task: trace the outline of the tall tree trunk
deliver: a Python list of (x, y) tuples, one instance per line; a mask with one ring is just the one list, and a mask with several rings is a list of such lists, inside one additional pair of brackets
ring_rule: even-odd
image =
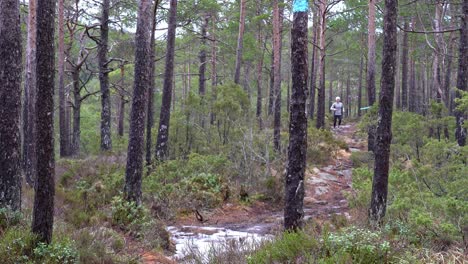
[[(199, 67), (199, 93), (201, 100), (201, 104), (204, 109), (204, 107), (206, 103), (205, 93), (206, 95), (206, 76), (205, 78), (206, 70), (206, 65), (207, 61), (206, 54), (206, 46), (207, 30), (209, 21), (209, 17), (206, 13), (203, 18), (203, 22), (201, 28), (201, 39), (199, 55), (200, 64)], [(203, 129), (205, 126), (205, 118), (204, 113), (200, 113), (200, 124)]]
[(380, 222), (385, 215), (387, 199), (390, 147), (392, 136), (391, 131), (395, 77), (396, 59), (397, 39), (396, 28), (398, 12), (398, 0), (385, 0), (383, 39), (382, 72), (381, 85), (381, 89), (379, 101), (377, 132), (375, 148), (375, 159), (373, 183), (372, 190), (371, 203), (369, 211), (369, 216), (371, 223), (375, 224)]
[(310, 71), (310, 80), (309, 87), (310, 85), (309, 99), (308, 116), (311, 120), (314, 118), (316, 94), (316, 80), (318, 61), (317, 63), (318, 55), (317, 44), (319, 25), (319, 15), (315, 7), (312, 7), (313, 13), (313, 25), (312, 32), (313, 30), (312, 45), (312, 53)]
[(246, 0), (240, 0), (240, 14), (239, 29), (237, 42), (236, 57), (235, 69), (234, 82), (237, 84), (241, 83), (240, 82), (240, 76), (242, 59), (243, 47), (243, 40), (245, 28), (245, 22), (246, 4)]
[(36, 86), (36, 0), (30, 0), (29, 3), (28, 27), (26, 53), (26, 59), (24, 85), (23, 117), (23, 170), (27, 182), (31, 187), (35, 181), (36, 176), (36, 153), (35, 110)]
[(317, 113), (316, 128), (324, 128), (325, 124), (325, 70), (326, 48), (326, 14), (327, 0), (320, 0), (319, 3), (320, 37), (320, 53), (319, 74), (320, 78), (319, 85), (317, 103)]
[(154, 125), (154, 103), (155, 77), (155, 63), (156, 57), (155, 42), (156, 20), (156, 16), (158, 7), (160, 0), (156, 0), (154, 4), (153, 9), (153, 13), (151, 19), (151, 25), (150, 46), (149, 79), (148, 96), (147, 111), (146, 134), (146, 164), (151, 166), (152, 160), (152, 146), (153, 148), (152, 139), (152, 129)]
[(360, 68), (359, 73), (358, 90), (358, 106), (357, 111), (358, 117), (361, 117), (362, 99), (362, 85), (363, 75), (364, 63), (362, 54), (361, 53), (360, 60)]
[[(211, 94), (212, 106), (217, 97), (217, 88), (216, 90), (217, 84), (217, 41), (215, 32), (216, 30), (216, 17), (214, 14), (212, 17), (212, 23), (211, 42), (212, 43), (211, 50)], [(215, 118), (215, 114), (212, 110), (210, 114), (210, 124), (214, 126)]]
[(416, 88), (416, 76), (415, 63), (414, 59), (409, 59), (410, 67), (409, 75), (410, 75), (409, 89), (408, 94), (410, 99), (411, 97), (411, 100), (408, 105), (408, 110), (411, 112), (416, 112), (416, 95), (417, 97)]
[[(263, 130), (262, 106), (263, 95), (262, 94), (263, 70), (263, 66), (265, 50), (264, 44), (265, 40), (263, 39), (262, 28), (262, 24), (261, 19), (258, 23), (257, 31), (256, 33), (257, 45), (262, 48), (262, 52), (258, 60), (256, 69), (257, 73), (256, 83), (257, 87), (257, 94), (256, 113), (256, 117), (258, 121), (259, 129)], [(256, 14), (258, 17), (261, 13), (261, 7), (258, 3)]]
[(281, 148), (281, 141), (280, 137), (281, 127), (281, 60), (282, 38), (283, 9), (281, 6), (283, 2), (280, 0), (274, 0), (273, 21), (273, 70), (273, 77), (274, 105), (273, 109), (274, 113), (274, 149), (279, 152)]
[(351, 78), (349, 69), (348, 68), (348, 73), (346, 85), (346, 106), (345, 108), (346, 116), (349, 117), (351, 116), (351, 95), (350, 78)]
[(64, 31), (65, 24), (64, 21), (64, 0), (59, 0), (58, 3), (58, 74), (59, 80), (58, 84), (59, 100), (59, 124), (60, 146), (60, 156), (65, 157), (70, 155), (70, 134), (68, 120), (66, 115), (67, 101), (65, 94), (65, 54)]
[[(119, 137), (123, 137), (124, 133), (124, 129), (125, 111), (125, 106), (126, 102), (125, 98), (123, 94), (120, 94), (119, 101), (118, 123), (118, 135)], [(122, 90), (126, 89), (125, 88), (125, 66), (123, 63), (120, 68), (121, 80), (120, 79)]]
[(108, 151), (112, 149), (111, 132), (111, 105), (110, 96), (108, 66), (107, 68), (108, 61), (107, 57), (108, 49), (109, 20), (110, 0), (103, 0), (102, 5), (102, 14), (100, 20), (100, 39), (98, 43), (98, 51), (99, 73), (99, 77), (101, 93), (101, 103), (102, 107), (101, 112), (101, 151)]
[[(395, 90), (395, 109), (401, 110), (401, 91), (400, 93), (401, 81), (400, 75), (401, 71), (400, 68), (400, 64), (401, 63), (397, 63), (396, 70)], [(400, 47), (401, 39), (401, 34), (398, 34), (397, 32), (397, 62), (398, 62), (399, 58), (401, 61), (401, 55), (402, 47)]]
[[(270, 80), (269, 91), (268, 116), (270, 116), (273, 114), (274, 108), (275, 97), (274, 82), (274, 54), (272, 51), (271, 55), (271, 59), (270, 76), (269, 74)], [(274, 40), (272, 35), (272, 44)]]
[(290, 230), (296, 230), (302, 226), (304, 211), (303, 212), (304, 189), (304, 176), (306, 165), (307, 143), (307, 117), (305, 111), (306, 110), (308, 71), (307, 61), (308, 55), (307, 44), (308, 38), (307, 33), (308, 11), (308, 4), (307, 0), (299, 0), (294, 2), (293, 7), (293, 24), (291, 32), (292, 39), (291, 48), (291, 54), (292, 90), (292, 95), (290, 117), (290, 125), (289, 129), (290, 135), (290, 140), (288, 152), (288, 162), (285, 183), (285, 199), (284, 222), (285, 229)]
[(73, 91), (74, 95), (73, 116), (73, 135), (72, 139), (73, 143), (70, 155), (78, 156), (80, 152), (80, 145), (81, 141), (80, 136), (81, 130), (80, 126), (81, 106), (82, 99), (80, 93), (80, 77), (79, 79), (80, 69), (76, 66), (72, 71)]
[(169, 131), (170, 117), (171, 106), (172, 92), (174, 69), (175, 40), (177, 4), (177, 0), (170, 0), (170, 4), (168, 24), (167, 44), (166, 53), (165, 71), (164, 78), (162, 101), (159, 124), (155, 155), (157, 160), (164, 160), (167, 156)]
[[(457, 88), (463, 91), (467, 91), (468, 83), (468, 1), (465, 0), (463, 3), (462, 10), (460, 35), (459, 50), (459, 56), (458, 54), (459, 61), (457, 79)], [(457, 124), (455, 136), (460, 147), (461, 146), (465, 146), (466, 142), (467, 133), (467, 129), (463, 127), (466, 117), (463, 112), (455, 110), (456, 123)], [(457, 91), (456, 96), (457, 98), (461, 98), (461, 93)]]
[(401, 108), (404, 112), (408, 110), (408, 60), (409, 62), (408, 53), (409, 48), (408, 37), (408, 33), (405, 31), (409, 30), (409, 24), (407, 20), (405, 20), (404, 25), (403, 39), (402, 46), (402, 52), (401, 63), (402, 67), (401, 76), (402, 80), (401, 85)]
[(54, 91), (55, 77), (53, 73), (55, 69), (54, 64), (55, 55), (54, 36), (55, 0), (37, 0), (37, 65), (36, 69), (37, 81), (36, 119), (37, 135), (37, 182), (35, 186), (35, 193), (32, 222), (32, 232), (36, 234), (41, 242), (50, 243), (52, 239), (54, 216), (55, 175), (54, 130)]
[[(456, 42), (455, 32), (451, 32), (450, 34), (447, 52), (446, 59), (446, 70), (444, 86), (444, 91), (447, 95), (446, 99), (447, 99), (446, 105), (448, 105), (449, 114), (453, 114), (454, 103), (453, 100), (454, 99), (451, 92), (451, 83), (452, 67), (454, 43)], [(450, 23), (454, 26), (455, 22)]]
[(0, 208), (6, 208), (15, 211), (21, 211), (21, 144), (20, 132), (21, 96), (22, 54), (20, 19), (20, 8), (18, 0), (4, 0), (0, 2), (0, 103), (0, 199)]
[(151, 84), (151, 64), (152, 58), (151, 53), (151, 34), (153, 22), (151, 8), (152, 1), (148, 0), (141, 0), (139, 4), (138, 12), (137, 29), (135, 39), (136, 46), (135, 57), (135, 74), (134, 89), (132, 101), (130, 125), (129, 140), (125, 178), (124, 194), (127, 201), (134, 201), (138, 206), (141, 202), (141, 187), (143, 168), (144, 138), (145, 124), (145, 116), (147, 108), (147, 103), (148, 89)]
[[(433, 56), (434, 56), (433, 65), (433, 83), (434, 87), (433, 91), (436, 93), (436, 97), (437, 101), (441, 103), (447, 101), (445, 100), (446, 94), (441, 90), (443, 89), (442, 84), (442, 78), (441, 69), (442, 59), (441, 55), (443, 52), (444, 41), (442, 33), (435, 33), (435, 41), (436, 45)], [(442, 28), (443, 10), (444, 1), (435, 3), (435, 17), (433, 21), (433, 25), (434, 31), (439, 32), (443, 30)]]
[[(369, 18), (368, 21), (368, 50), (367, 73), (367, 78), (366, 76), (367, 84), (368, 106), (372, 106), (375, 102), (376, 93), (375, 82), (375, 74), (376, 52), (376, 39), (375, 30), (376, 32), (375, 22), (376, 0), (369, 0), (368, 10), (368, 14)], [(368, 151), (374, 151), (375, 137), (375, 127), (371, 125), (368, 129)]]

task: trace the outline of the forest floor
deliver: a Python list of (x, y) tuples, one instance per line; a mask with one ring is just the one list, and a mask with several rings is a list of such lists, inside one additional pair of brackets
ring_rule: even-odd
[[(276, 233), (281, 230), (283, 217), (282, 204), (273, 204), (266, 202), (257, 201), (246, 205), (227, 203), (221, 207), (213, 210), (200, 212), (203, 219), (202, 221), (194, 215), (186, 216), (177, 220), (169, 229), (176, 243), (178, 244), (190, 241), (197, 246), (207, 246), (198, 244), (196, 240), (203, 240), (203, 243), (213, 243), (219, 241), (219, 237), (239, 238), (250, 234), (261, 238)], [(340, 150), (335, 153), (329, 153), (332, 157), (327, 164), (317, 167), (311, 165), (307, 167), (305, 176), (304, 221), (312, 220), (316, 223), (322, 223), (338, 217), (344, 217), (348, 220), (352, 217), (344, 194), (352, 192), (351, 183), (352, 169), (353, 165), (350, 157), (352, 152), (366, 151), (366, 142), (358, 137), (356, 133), (357, 129), (356, 124), (351, 123), (343, 126), (333, 131), (334, 136), (347, 144), (348, 150)], [(142, 257), (145, 263), (167, 263), (158, 261), (150, 254), (146, 253)], [(182, 249), (187, 250), (183, 245), (176, 245), (178, 251)], [(176, 257), (180, 257), (181, 252), (177, 252)], [(282, 173), (276, 173), (280, 178)]]

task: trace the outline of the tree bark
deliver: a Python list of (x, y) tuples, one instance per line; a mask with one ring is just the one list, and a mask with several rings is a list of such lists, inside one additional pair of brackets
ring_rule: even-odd
[(149, 78), (148, 97), (147, 110), (146, 133), (146, 164), (149, 166), (152, 162), (152, 129), (154, 125), (154, 103), (155, 77), (155, 63), (156, 57), (155, 42), (156, 20), (157, 9), (159, 4), (160, 0), (156, 0), (153, 6), (153, 11), (151, 19), (151, 24), (150, 47)]
[(369, 211), (369, 218), (372, 224), (380, 223), (386, 212), (388, 185), (390, 147), (392, 136), (391, 129), (392, 121), (393, 101), (395, 81), (397, 38), (396, 30), (398, 11), (398, 0), (385, 0), (383, 39), (382, 74), (381, 83), (381, 89), (379, 101), (377, 132), (375, 148), (375, 159), (373, 183), (372, 190), (371, 203)]
[(73, 91), (74, 95), (73, 112), (73, 133), (72, 142), (73, 140), (71, 155), (78, 156), (80, 152), (80, 146), (81, 140), (80, 136), (81, 132), (80, 124), (81, 114), (81, 106), (82, 98), (80, 92), (81, 92), (80, 81), (80, 67), (75, 67), (72, 71)]
[[(211, 51), (211, 89), (212, 89), (211, 93), (212, 93), (211, 97), (212, 103), (216, 100), (217, 96), (217, 89), (216, 91), (217, 83), (217, 41), (215, 32), (216, 30), (216, 17), (217, 16), (213, 15), (212, 20), (212, 31), (210, 35), (211, 35), (212, 42)], [(215, 121), (215, 114), (212, 109), (210, 116), (210, 124), (213, 125)]]
[(36, 87), (36, 0), (30, 0), (28, 10), (29, 10), (28, 21), (27, 46), (26, 47), (26, 59), (24, 85), (23, 117), (23, 170), (27, 182), (31, 187), (34, 184), (36, 176), (36, 154), (35, 109)]
[(110, 99), (109, 78), (109, 71), (107, 66), (108, 62), (107, 56), (108, 50), (109, 19), (110, 0), (103, 0), (102, 5), (102, 14), (100, 20), (100, 39), (98, 43), (98, 51), (99, 73), (99, 77), (101, 93), (101, 103), (102, 107), (101, 112), (101, 151), (109, 151), (112, 149), (111, 132), (111, 103)]
[(274, 0), (273, 21), (273, 80), (274, 102), (273, 110), (274, 112), (274, 134), (273, 138), (274, 144), (274, 149), (279, 152), (281, 148), (281, 140), (280, 138), (281, 128), (281, 65), (282, 34), (283, 12), (283, 8), (279, 6), (282, 4), (282, 0)]
[(312, 7), (313, 13), (313, 25), (312, 32), (313, 30), (312, 45), (312, 53), (310, 71), (310, 80), (309, 87), (310, 85), (309, 99), (308, 116), (311, 120), (314, 118), (316, 94), (316, 83), (317, 69), (318, 61), (317, 63), (318, 55), (317, 44), (319, 25), (319, 15), (315, 7)]
[[(259, 129), (263, 130), (262, 106), (263, 97), (262, 93), (263, 73), (263, 66), (265, 49), (264, 44), (265, 40), (263, 39), (262, 28), (262, 22), (260, 21), (259, 20), (256, 35), (257, 40), (257, 44), (259, 47), (263, 47), (262, 54), (261, 54), (259, 59), (258, 59), (256, 71), (257, 71), (256, 86), (257, 84), (257, 92), (256, 113), (256, 117), (258, 121)], [(257, 7), (256, 15), (259, 16), (261, 13), (261, 7), (259, 4)]]
[(362, 84), (363, 74), (364, 64), (363, 57), (361, 54), (360, 59), (360, 64), (358, 89), (358, 107), (357, 111), (358, 117), (361, 117), (362, 99)]
[(348, 68), (348, 73), (346, 85), (346, 109), (345, 107), (346, 116), (349, 117), (351, 116), (351, 93), (350, 78), (351, 78), (349, 69)]
[(136, 46), (135, 57), (135, 74), (134, 89), (132, 101), (128, 151), (125, 179), (124, 194), (126, 200), (134, 202), (138, 205), (141, 203), (141, 187), (143, 168), (144, 138), (145, 118), (147, 107), (147, 100), (149, 87), (151, 84), (151, 63), (152, 59), (151, 52), (151, 34), (153, 22), (151, 8), (152, 1), (148, 0), (141, 0), (139, 4), (138, 12), (137, 29), (135, 39)]
[(307, 63), (308, 53), (307, 43), (308, 39), (307, 33), (308, 11), (301, 9), (297, 10), (297, 2), (301, 2), (307, 7), (307, 1), (296, 1), (293, 7), (293, 25), (291, 33), (292, 38), (291, 51), (292, 91), (289, 131), (290, 133), (290, 140), (288, 152), (288, 162), (285, 183), (285, 198), (284, 225), (286, 230), (296, 230), (302, 227), (304, 213), (303, 209), (304, 191), (304, 176), (306, 165), (307, 143), (307, 117), (305, 112), (307, 96), (308, 67)]
[(319, 128), (324, 128), (325, 124), (325, 70), (326, 48), (326, 9), (327, 5), (326, 0), (319, 1), (320, 29), (320, 53), (319, 74), (320, 78), (319, 85), (317, 103), (317, 113), (316, 128), (321, 129)]
[[(202, 19), (203, 21), (201, 27), (201, 36), (199, 56), (200, 63), (199, 68), (199, 94), (201, 101), (202, 108), (204, 108), (206, 101), (205, 95), (206, 93), (206, 66), (207, 62), (206, 49), (207, 30), (210, 17), (206, 13)], [(200, 113), (200, 125), (203, 129), (205, 126), (205, 118), (204, 113)]]
[(156, 155), (156, 159), (161, 161), (167, 158), (169, 130), (172, 95), (174, 68), (175, 39), (176, 23), (177, 0), (170, 0), (167, 41), (166, 56), (164, 80), (163, 88), (162, 103), (161, 107), (157, 141), (155, 155)]
[[(118, 123), (118, 135), (119, 137), (123, 137), (124, 133), (124, 129), (125, 111), (125, 104), (127, 103), (123, 94), (120, 94), (119, 100), (119, 104)], [(122, 90), (126, 89), (125, 88), (125, 66), (122, 64), (120, 68), (121, 78), (121, 82)]]
[(6, 208), (15, 211), (21, 211), (21, 141), (20, 134), (21, 92), (22, 56), (20, 17), (20, 8), (18, 0), (4, 0), (0, 2), (0, 103), (0, 208)]
[[(408, 39), (408, 33), (405, 31), (403, 33), (402, 53), (401, 62), (402, 67), (401, 76), (402, 80), (401, 85), (401, 107), (402, 111), (407, 111), (408, 109), (408, 60), (409, 62), (408, 53), (409, 46)], [(409, 30), (409, 24), (407, 20), (405, 20), (404, 25), (404, 30), (405, 30)]]
[(67, 108), (67, 100), (65, 94), (65, 54), (64, 31), (65, 24), (64, 21), (64, 0), (59, 0), (58, 3), (58, 75), (59, 79), (58, 83), (59, 101), (59, 125), (60, 147), (60, 157), (66, 157), (70, 155), (70, 133), (69, 129), (70, 127), (68, 123), (69, 121), (66, 114)]
[(416, 112), (416, 99), (417, 95), (416, 90), (416, 76), (415, 63), (414, 59), (409, 59), (410, 67), (409, 75), (410, 75), (409, 89), (408, 94), (410, 99), (411, 97), (411, 102), (409, 102), (408, 106), (408, 110), (413, 113)]
[(242, 59), (243, 47), (243, 40), (245, 28), (245, 22), (246, 4), (246, 0), (240, 0), (240, 14), (239, 29), (237, 42), (236, 57), (235, 70), (234, 81), (236, 84), (240, 84), (240, 76)]
[(54, 141), (54, 86), (55, 82), (54, 69), (55, 52), (54, 39), (55, 0), (37, 0), (37, 65), (36, 69), (37, 79), (36, 121), (37, 133), (37, 182), (35, 188), (35, 193), (32, 224), (32, 232), (36, 234), (40, 242), (50, 243), (52, 238), (54, 215), (55, 176)]
[[(375, 82), (375, 74), (376, 52), (376, 38), (375, 33), (376, 29), (375, 26), (375, 22), (376, 0), (369, 0), (368, 11), (368, 17), (369, 15), (368, 24), (368, 50), (367, 73), (367, 78), (366, 76), (367, 84), (368, 106), (372, 106), (375, 102), (376, 93)], [(374, 151), (375, 139), (375, 127), (371, 125), (368, 129), (368, 151)]]
[[(459, 50), (459, 61), (457, 77), (457, 88), (463, 91), (467, 91), (468, 81), (468, 1), (465, 0), (463, 3), (462, 10), (460, 35)], [(467, 129), (463, 127), (466, 117), (463, 112), (455, 110), (456, 123), (457, 124), (455, 136), (460, 147), (461, 146), (466, 146)], [(457, 98), (461, 98), (461, 93), (457, 91), (456, 96)]]

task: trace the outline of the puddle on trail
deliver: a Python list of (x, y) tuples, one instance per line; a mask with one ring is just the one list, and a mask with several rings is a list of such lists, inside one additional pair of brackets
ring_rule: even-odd
[[(266, 240), (270, 239), (274, 236), (265, 233), (265, 226), (258, 225), (246, 228), (241, 231), (232, 230), (227, 228), (219, 227), (184, 226), (178, 227), (172, 226), (166, 227), (176, 245), (176, 251), (172, 258), (176, 260), (180, 260), (187, 256), (192, 252), (196, 252), (203, 256), (207, 256), (210, 251), (214, 247), (217, 251), (222, 250), (226, 243), (231, 241), (236, 242), (241, 242), (240, 245), (251, 245)], [(242, 250), (242, 247), (237, 249)]]

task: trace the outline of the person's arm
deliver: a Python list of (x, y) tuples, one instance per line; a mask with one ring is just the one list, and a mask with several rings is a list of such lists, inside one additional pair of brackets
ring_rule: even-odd
[(335, 111), (336, 110), (335, 107), (335, 103), (333, 103), (330, 109), (331, 111)]

